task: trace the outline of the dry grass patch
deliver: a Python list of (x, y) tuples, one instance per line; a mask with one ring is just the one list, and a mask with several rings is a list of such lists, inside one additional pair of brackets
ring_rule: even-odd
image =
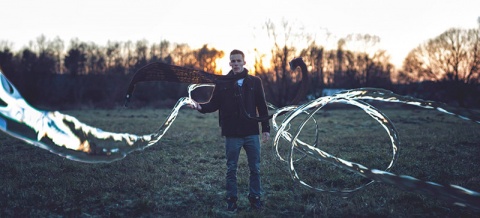
[[(0, 209), (0, 217), (53, 217), (60, 216), (83, 217), (220, 217), (229, 216), (224, 210), (225, 157), (216, 114), (203, 115), (185, 108), (159, 143), (140, 152), (134, 152), (122, 160), (107, 164), (88, 164), (67, 160), (42, 149), (34, 147), (0, 132)], [(347, 198), (329, 194), (312, 192), (292, 182), (285, 163), (279, 161), (270, 143), (262, 146), (262, 179), (264, 191), (265, 211), (258, 213), (249, 211), (246, 196), (248, 189), (248, 171), (245, 155), (241, 153), (239, 176), (239, 217), (325, 217), (379, 216), (398, 217), (478, 217), (478, 211), (452, 205), (429, 196), (406, 192), (390, 185), (375, 183)], [(452, 183), (480, 192), (480, 157), (480, 125), (433, 111), (392, 107), (383, 110), (397, 127), (402, 142), (398, 161), (391, 171), (397, 174), (411, 175), (420, 179), (443, 183)], [(326, 109), (315, 116), (319, 126), (319, 148), (345, 159), (357, 162), (372, 168), (385, 169), (391, 157), (391, 147), (386, 133), (381, 126), (358, 109)], [(171, 110), (156, 110), (150, 109), (128, 110), (91, 110), (63, 111), (88, 124), (109, 131), (142, 134), (156, 131)], [(308, 157), (295, 164), (301, 178), (310, 183), (319, 187), (338, 189), (354, 187), (365, 182), (364, 178), (344, 172), (333, 166)], [(314, 142), (315, 131), (309, 124), (299, 137), (310, 143)], [(285, 155), (289, 145), (282, 141), (281, 151)]]

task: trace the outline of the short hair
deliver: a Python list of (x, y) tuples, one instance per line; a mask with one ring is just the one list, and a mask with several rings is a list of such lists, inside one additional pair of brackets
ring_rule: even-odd
[(231, 51), (230, 56), (233, 55), (238, 54), (242, 55), (242, 58), (245, 59), (245, 56), (243, 52), (237, 49), (235, 49)]

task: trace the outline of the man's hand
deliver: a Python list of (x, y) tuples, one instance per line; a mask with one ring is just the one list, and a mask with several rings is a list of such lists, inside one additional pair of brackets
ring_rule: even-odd
[(191, 101), (188, 105), (189, 107), (193, 109), (200, 110), (202, 109), (201, 105), (197, 102), (193, 100), (191, 100)]
[(262, 143), (264, 143), (268, 142), (270, 137), (270, 133), (268, 132), (263, 132), (262, 135)]

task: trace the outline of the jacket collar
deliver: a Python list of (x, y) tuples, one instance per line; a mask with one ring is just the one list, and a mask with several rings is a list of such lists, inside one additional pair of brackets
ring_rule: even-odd
[(244, 69), (245, 70), (240, 73), (236, 74), (234, 74), (232, 70), (226, 75), (224, 76), (219, 77), (216, 81), (216, 83), (221, 82), (233, 82), (243, 78), (246, 78), (248, 75), (248, 70)]

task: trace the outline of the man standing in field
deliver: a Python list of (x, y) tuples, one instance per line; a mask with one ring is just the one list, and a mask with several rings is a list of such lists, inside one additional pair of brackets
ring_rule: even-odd
[[(244, 69), (245, 63), (245, 57), (243, 52), (239, 50), (233, 50), (230, 54), (230, 65), (233, 69), (223, 78), (218, 80), (215, 85), (215, 88), (209, 102), (201, 104), (194, 101), (190, 106), (202, 113), (210, 113), (219, 110), (219, 122), (221, 129), (222, 136), (225, 136), (225, 146), (227, 163), (226, 184), (226, 198), (228, 211), (236, 211), (237, 207), (237, 166), (240, 153), (242, 146), (246, 153), (250, 172), (249, 185), (249, 193), (248, 197), (252, 209), (258, 210), (263, 208), (261, 200), (260, 161), (260, 144), (259, 135), (260, 131), (257, 116), (264, 117), (268, 117), (268, 109), (266, 104), (262, 81), (257, 77), (248, 75), (248, 70)], [(270, 135), (270, 128), (268, 119), (261, 122), (262, 130), (262, 142), (268, 142)]]

